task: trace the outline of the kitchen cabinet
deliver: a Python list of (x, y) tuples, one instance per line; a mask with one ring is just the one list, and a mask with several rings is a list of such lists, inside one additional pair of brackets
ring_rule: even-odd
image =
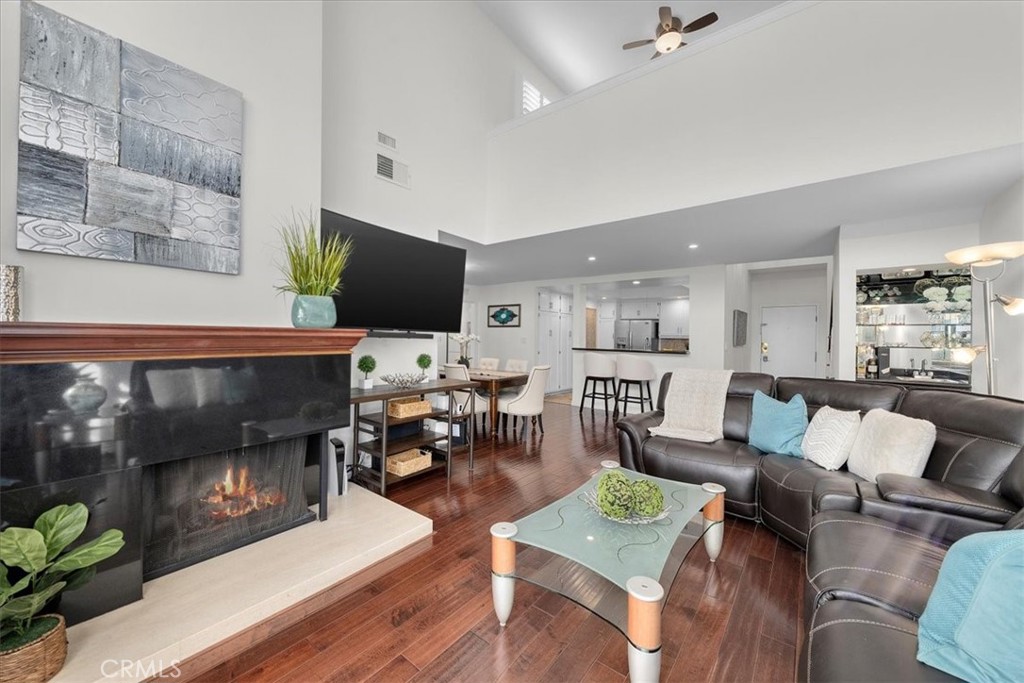
[(664, 301), (660, 304), (659, 327), (659, 336), (662, 338), (689, 337), (689, 321), (690, 303), (688, 299), (673, 299)]
[(618, 304), (614, 302), (609, 302), (605, 301), (600, 303), (598, 306), (598, 320), (614, 320), (618, 318)]
[(621, 319), (658, 319), (661, 305), (659, 301), (645, 300), (626, 300), (621, 303), (620, 316)]
[(538, 310), (542, 312), (546, 311), (569, 314), (573, 312), (573, 295), (558, 294), (542, 290), (538, 292)]

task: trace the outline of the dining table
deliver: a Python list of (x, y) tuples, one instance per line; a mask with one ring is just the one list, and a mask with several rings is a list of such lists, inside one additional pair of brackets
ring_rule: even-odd
[(468, 371), (470, 380), (481, 384), (483, 389), (489, 394), (489, 436), (497, 437), (498, 403), (498, 396), (501, 390), (514, 387), (525, 385), (529, 378), (529, 374), (511, 371), (489, 370), (478, 368), (469, 368)]

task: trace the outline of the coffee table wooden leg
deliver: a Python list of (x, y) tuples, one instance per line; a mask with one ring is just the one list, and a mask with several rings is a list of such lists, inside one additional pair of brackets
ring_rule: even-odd
[(714, 483), (704, 483), (701, 488), (706, 492), (715, 494), (715, 498), (704, 506), (703, 511), (704, 527), (705, 531), (703, 537), (706, 550), (710, 558), (711, 562), (715, 562), (721, 551), (724, 537), (725, 487)]
[(664, 590), (658, 582), (648, 577), (638, 576), (628, 579), (626, 586), (628, 596), (627, 619), (627, 651), (629, 674), (631, 683), (657, 683), (660, 675), (661, 657), (661, 615)]
[(511, 539), (518, 531), (517, 527), (510, 523), (496, 523), (489, 529), (492, 537), (492, 597), (495, 612), (502, 627), (506, 624), (512, 609), (514, 598), (515, 544)]

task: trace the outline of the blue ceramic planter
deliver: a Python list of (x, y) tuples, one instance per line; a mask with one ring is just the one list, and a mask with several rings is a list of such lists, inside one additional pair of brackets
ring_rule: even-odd
[(297, 328), (333, 328), (336, 322), (336, 311), (334, 298), (327, 296), (296, 295), (293, 304), (291, 314), (293, 326)]

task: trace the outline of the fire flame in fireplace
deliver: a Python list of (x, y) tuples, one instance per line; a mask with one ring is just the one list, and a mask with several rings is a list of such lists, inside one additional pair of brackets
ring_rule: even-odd
[(236, 479), (233, 466), (228, 466), (224, 479), (214, 484), (213, 491), (202, 500), (211, 506), (210, 515), (213, 519), (223, 519), (243, 516), (253, 512), (286, 503), (286, 498), (280, 490), (272, 487), (261, 487), (255, 480), (250, 479), (248, 467), (242, 467)]

